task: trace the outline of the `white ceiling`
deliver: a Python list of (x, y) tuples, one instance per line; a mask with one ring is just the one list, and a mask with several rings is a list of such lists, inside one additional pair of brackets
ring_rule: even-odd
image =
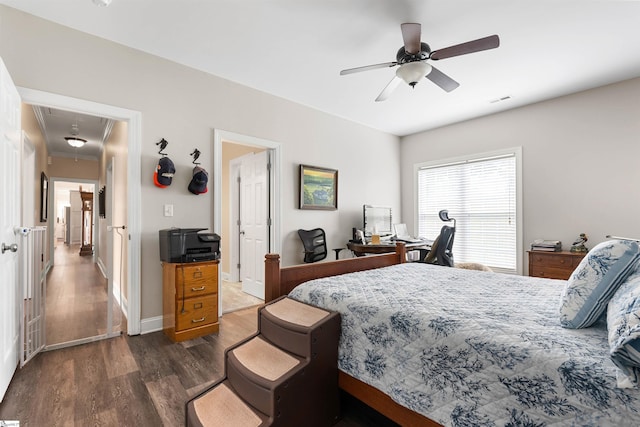
[[(307, 106), (396, 135), (404, 135), (607, 84), (640, 76), (640, 2), (628, 1), (497, 0), (492, 1), (409, 0), (113, 0), (109, 7), (98, 7), (90, 0), (0, 0), (4, 4), (73, 28), (160, 56)], [(501, 46), (497, 49), (437, 61), (437, 68), (461, 84), (452, 93), (447, 93), (425, 79), (413, 89), (403, 84), (385, 103), (373, 101), (394, 75), (395, 68), (385, 68), (344, 76), (338, 75), (341, 69), (392, 61), (402, 42), (400, 26), (404, 22), (422, 23), (422, 40), (434, 50), (494, 34), (500, 35)], [(504, 97), (511, 97), (502, 102), (491, 102)]]
[[(49, 156), (60, 157), (72, 157), (80, 159), (98, 160), (101, 154), (103, 144), (108, 137), (114, 123), (111, 119), (55, 109), (50, 107), (32, 106), (36, 117), (45, 137)], [(71, 126), (75, 124), (78, 128), (78, 137), (88, 141), (83, 147), (77, 148), (71, 147), (64, 138), (72, 136)]]

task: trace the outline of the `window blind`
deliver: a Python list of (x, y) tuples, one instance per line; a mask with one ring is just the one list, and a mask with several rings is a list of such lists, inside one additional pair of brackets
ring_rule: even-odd
[(490, 266), (493, 270), (513, 273), (517, 271), (516, 158), (515, 153), (510, 154), (423, 167), (417, 170), (418, 192), (418, 235), (434, 239), (440, 232), (440, 228), (445, 224), (438, 218), (438, 212), (443, 209), (448, 209), (450, 218), (456, 218), (456, 230), (453, 247), (454, 258), (456, 262), (477, 262)]

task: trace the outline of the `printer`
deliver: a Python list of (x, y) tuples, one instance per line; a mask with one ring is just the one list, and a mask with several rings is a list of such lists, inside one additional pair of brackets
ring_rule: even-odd
[(202, 233), (207, 228), (171, 228), (167, 229), (159, 230), (159, 241), (160, 257), (161, 261), (171, 263), (187, 263), (214, 260), (220, 259), (220, 236), (214, 233)]

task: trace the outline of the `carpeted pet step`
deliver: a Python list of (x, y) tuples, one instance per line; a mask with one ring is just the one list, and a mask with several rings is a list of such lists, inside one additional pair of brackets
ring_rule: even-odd
[(338, 373), (337, 369), (338, 343), (340, 332), (340, 315), (284, 297), (259, 308), (258, 314), (258, 333), (225, 350), (225, 379), (187, 402), (187, 426), (194, 427), (208, 426), (287, 427), (291, 426), (324, 427), (336, 424), (339, 414)]
[(323, 328), (323, 324), (335, 324), (335, 318), (337, 314), (288, 298), (282, 298), (264, 306), (258, 312), (259, 330), (264, 337), (279, 347), (302, 357), (311, 357), (314, 330)]
[(293, 389), (292, 378), (300, 373), (308, 363), (305, 359), (299, 358), (276, 347), (258, 335), (227, 352), (226, 359), (226, 374), (229, 381), (240, 395), (251, 405), (268, 416), (275, 416), (277, 403), (282, 401), (279, 388)]
[(265, 427), (271, 425), (271, 421), (263, 414), (253, 408), (238, 396), (230, 385), (228, 381), (224, 381), (187, 403), (187, 427)]
[(280, 348), (308, 360), (309, 364), (298, 379), (304, 382), (308, 385), (301, 396), (297, 397), (301, 412), (316, 415), (307, 417), (304, 426), (329, 426), (336, 422), (339, 414), (338, 375), (337, 365), (338, 353), (338, 342), (340, 335), (340, 315), (336, 312), (332, 312), (285, 297), (283, 297), (268, 304), (259, 309), (258, 325), (261, 336)]

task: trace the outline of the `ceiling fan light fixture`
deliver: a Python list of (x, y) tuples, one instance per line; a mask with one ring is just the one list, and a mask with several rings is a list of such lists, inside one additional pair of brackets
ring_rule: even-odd
[(75, 137), (65, 137), (65, 139), (68, 143), (71, 146), (75, 148), (79, 148), (85, 145), (87, 141), (87, 140), (81, 138)]
[(419, 81), (427, 76), (431, 71), (432, 67), (428, 63), (420, 61), (416, 61), (403, 64), (396, 70), (396, 75), (413, 88)]

